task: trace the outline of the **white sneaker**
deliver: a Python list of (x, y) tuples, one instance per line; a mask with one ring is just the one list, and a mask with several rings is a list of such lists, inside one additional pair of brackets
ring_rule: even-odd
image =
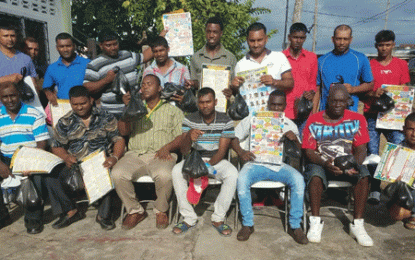
[(373, 246), (373, 241), (367, 233), (364, 227), (364, 219), (353, 219), (355, 220), (351, 223), (350, 224), (349, 229), (350, 227), (350, 235), (357, 240), (358, 244), (369, 247), (369, 246)]
[(368, 203), (373, 204), (375, 205), (380, 203), (380, 194), (381, 196), (380, 192), (376, 191), (370, 193), (367, 201)]
[(309, 218), (310, 222), (310, 226), (309, 230), (307, 234), (307, 238), (309, 241), (310, 242), (316, 243), (320, 243), (321, 239), (321, 234), (323, 229), (324, 223), (325, 222), (320, 220), (322, 219), (320, 217), (312, 216)]

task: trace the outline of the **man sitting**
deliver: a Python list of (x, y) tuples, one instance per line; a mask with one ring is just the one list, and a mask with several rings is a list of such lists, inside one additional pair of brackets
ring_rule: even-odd
[[(54, 129), (54, 139), (52, 145), (52, 152), (64, 160), (66, 167), (62, 169), (61, 176), (63, 177), (67, 175), (71, 166), (90, 154), (99, 150), (105, 150), (108, 156), (103, 165), (107, 168), (112, 168), (123, 155), (125, 148), (125, 141), (119, 134), (117, 127), (117, 121), (114, 115), (93, 106), (93, 100), (88, 91), (84, 86), (73, 86), (69, 92), (69, 99), (72, 110), (60, 119)], [(58, 229), (63, 228), (84, 217), (82, 213), (77, 209), (74, 201), (68, 197), (70, 196), (64, 192), (59, 194), (50, 193), (51, 206), (55, 209), (54, 213), (61, 214), (60, 218), (51, 227)], [(112, 216), (112, 199), (115, 194), (114, 192), (110, 192), (99, 201), (99, 207), (96, 219), (103, 229), (108, 230), (114, 229), (115, 225)]]
[[(321, 240), (321, 235), (324, 223), (320, 217), (320, 206), (322, 191), (328, 187), (328, 180), (336, 179), (351, 182), (355, 184), (354, 193), (355, 202), (354, 211), (354, 219), (350, 226), (350, 233), (352, 237), (356, 237), (358, 243), (363, 246), (373, 246), (373, 241), (365, 231), (363, 215), (368, 194), (368, 185), (369, 171), (362, 163), (366, 156), (366, 148), (369, 138), (366, 119), (360, 114), (345, 109), (352, 104), (352, 100), (344, 85), (336, 84), (331, 87), (329, 91), (327, 103), (327, 109), (312, 115), (307, 121), (303, 134), (302, 148), (305, 149), (305, 155), (308, 162), (305, 171), (305, 177), (310, 196), (310, 202), (312, 215), (310, 218), (310, 228), (307, 237), (310, 242), (319, 243)], [(358, 165), (354, 168), (344, 171), (333, 164), (334, 158), (346, 155), (353, 155)]]
[[(305, 184), (303, 176), (294, 168), (284, 163), (280, 165), (271, 165), (252, 162), (248, 162), (241, 170), (239, 174), (237, 187), (243, 226), (236, 237), (240, 241), (246, 241), (254, 231), (253, 213), (251, 201), (251, 195), (250, 190), (252, 185), (262, 180), (282, 182), (287, 185), (291, 191), (291, 207), (289, 221), (293, 237), (295, 241), (301, 244), (307, 244), (308, 241), (300, 226), (302, 215), (303, 217), (303, 205)], [(235, 130), (236, 138), (232, 140), (232, 147), (244, 161), (255, 161), (255, 156), (252, 152), (242, 149), (239, 144), (239, 140), (243, 141), (250, 136), (251, 116), (248, 116), (239, 123)], [(269, 95), (268, 106), (269, 111), (283, 112), (286, 107), (286, 97), (285, 93), (279, 90), (275, 90)], [(290, 119), (284, 117), (284, 125), (283, 129), (285, 137), (297, 143), (299, 149), (301, 145), (298, 138), (299, 134), (297, 127)]]
[[(226, 114), (215, 111), (215, 107), (217, 103), (214, 90), (210, 88), (201, 88), (198, 93), (198, 107), (199, 111), (186, 116), (183, 122), (183, 134), (172, 142), (179, 142), (183, 154), (187, 154), (192, 147), (198, 151), (205, 162), (210, 172), (214, 178), (222, 182), (221, 189), (214, 205), (214, 212), (212, 215), (212, 224), (221, 235), (231, 236), (232, 230), (228, 225), (224, 224), (225, 216), (229, 208), (236, 189), (236, 184), (238, 172), (236, 168), (228, 161), (224, 159), (231, 141), (234, 136), (234, 132), (233, 121)], [(190, 228), (196, 225), (197, 220), (197, 216), (193, 208), (187, 198), (188, 185), (186, 177), (182, 172), (184, 161), (183, 161), (174, 166), (172, 174), (174, 187), (177, 198), (180, 214), (184, 217), (184, 221), (176, 225), (173, 229), (173, 234), (180, 234), (185, 232)], [(195, 183), (199, 180), (194, 180)]]

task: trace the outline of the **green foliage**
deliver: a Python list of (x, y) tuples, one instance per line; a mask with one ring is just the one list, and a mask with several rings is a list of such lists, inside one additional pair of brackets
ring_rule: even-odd
[[(221, 17), (225, 25), (222, 41), (223, 45), (240, 59), (246, 52), (244, 44), (246, 40), (246, 36), (245, 32), (248, 26), (259, 19), (258, 15), (272, 12), (266, 8), (253, 8), (254, 0), (248, 0), (244, 1), (234, 0), (232, 1), (220, 0), (131, 0), (125, 1), (122, 5), (128, 12), (131, 22), (138, 31), (146, 31), (150, 40), (160, 32), (163, 28), (162, 19), (161, 21), (162, 14), (181, 9), (191, 13), (192, 21), (193, 38), (195, 50), (200, 49), (205, 43), (205, 24), (208, 18), (215, 16)], [(271, 30), (268, 35), (271, 36), (277, 32), (276, 30)]]

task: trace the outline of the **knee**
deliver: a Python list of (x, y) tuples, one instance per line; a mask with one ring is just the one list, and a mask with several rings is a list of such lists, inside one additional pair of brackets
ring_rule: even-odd
[(172, 176), (171, 172), (167, 172), (163, 171), (164, 172), (160, 172), (155, 176), (154, 177), (154, 181), (159, 184), (164, 186), (172, 183)]

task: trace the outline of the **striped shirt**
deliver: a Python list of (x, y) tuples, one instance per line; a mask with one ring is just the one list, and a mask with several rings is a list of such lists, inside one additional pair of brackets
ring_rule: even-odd
[(215, 119), (212, 123), (208, 124), (204, 122), (202, 117), (199, 112), (195, 112), (189, 115), (187, 115), (183, 121), (182, 130), (184, 134), (192, 129), (198, 129), (204, 132), (195, 142), (195, 148), (199, 151), (201, 156), (205, 158), (211, 158), (218, 151), (219, 147), (219, 142), (220, 138), (235, 138), (234, 124), (232, 120), (224, 113), (218, 112), (216, 111)]
[(173, 65), (163, 74), (159, 68), (158, 67), (156, 61), (153, 61), (149, 67), (144, 70), (143, 75), (143, 79), (147, 74), (152, 74), (158, 76), (161, 82), (161, 85), (164, 89), (164, 84), (168, 82), (184, 86), (186, 81), (186, 79), (190, 79), (190, 75), (189, 71), (186, 66), (178, 62), (172, 58), (169, 58), (173, 61)]
[(131, 133), (128, 146), (130, 150), (139, 154), (154, 153), (158, 151), (162, 147), (173, 140), (181, 134), (181, 125), (184, 116), (182, 111), (173, 105), (164, 102), (158, 109), (152, 111), (152, 112), (136, 121), (131, 123)]
[(3, 105), (0, 109), (0, 150), (3, 155), (8, 158), (11, 158), (16, 149), (21, 146), (30, 147), (36, 147), (38, 142), (46, 140), (50, 138), (45, 121), (45, 116), (39, 111), (33, 107), (22, 103), (22, 105), (19, 112), (13, 121)]
[[(88, 64), (86, 69), (84, 83), (91, 82), (95, 82), (105, 78), (108, 71), (114, 69), (115, 65), (119, 67), (125, 75), (129, 83), (130, 87), (134, 88), (138, 87), (138, 74), (137, 66), (140, 65), (143, 59), (142, 54), (138, 54), (133, 52), (127, 51), (119, 51), (118, 58), (114, 59), (104, 54), (99, 55), (96, 59), (93, 60)], [(121, 115), (124, 105), (121, 99), (117, 99), (116, 94), (107, 91), (111, 84), (107, 84), (102, 91), (101, 102), (101, 106), (103, 110), (107, 111), (112, 114)]]

